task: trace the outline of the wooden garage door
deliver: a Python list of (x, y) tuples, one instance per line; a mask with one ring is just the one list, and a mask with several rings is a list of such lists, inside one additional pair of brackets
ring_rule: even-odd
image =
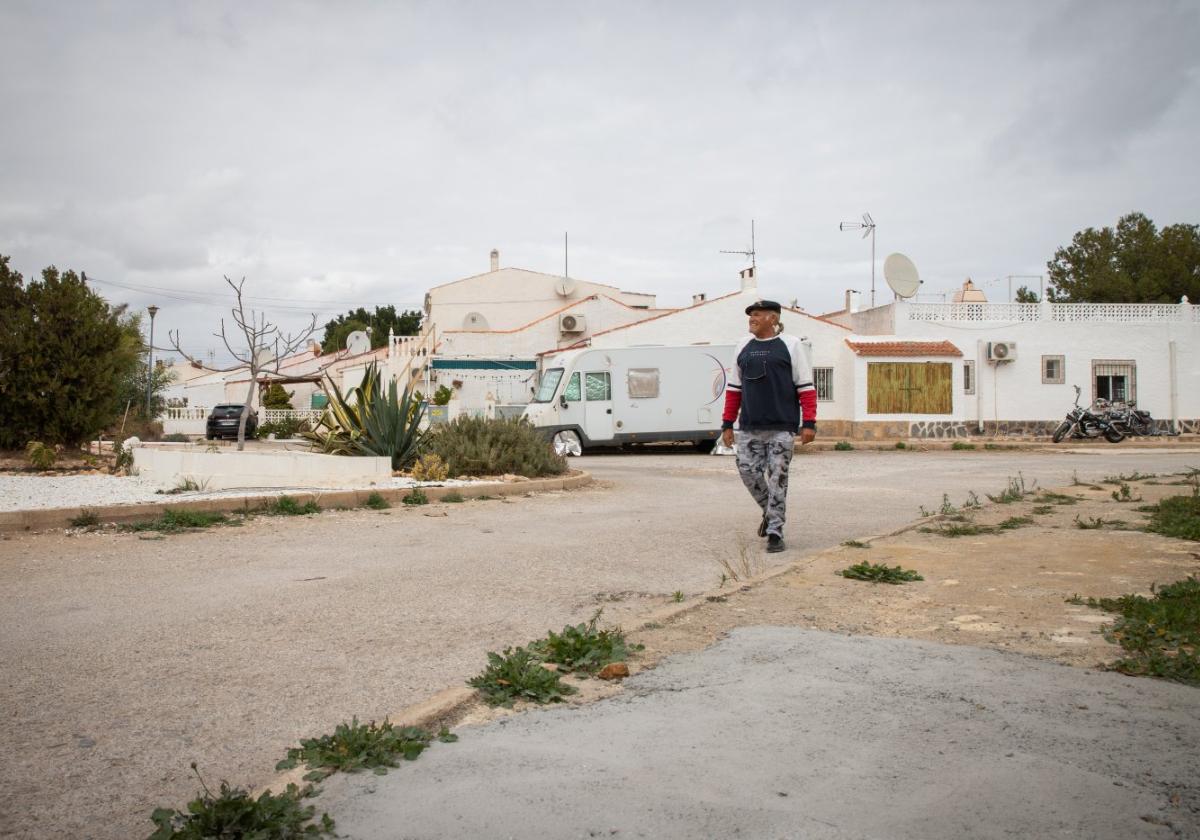
[(867, 381), (868, 399), (867, 414), (952, 414), (952, 363), (926, 362), (921, 363), (869, 363)]

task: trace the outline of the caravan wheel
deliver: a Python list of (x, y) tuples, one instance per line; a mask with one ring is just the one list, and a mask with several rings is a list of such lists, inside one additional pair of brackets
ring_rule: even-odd
[(579, 436), (576, 432), (569, 430), (558, 431), (553, 437), (552, 442), (555, 453), (561, 456), (577, 456), (581, 455), (582, 451), (581, 441)]

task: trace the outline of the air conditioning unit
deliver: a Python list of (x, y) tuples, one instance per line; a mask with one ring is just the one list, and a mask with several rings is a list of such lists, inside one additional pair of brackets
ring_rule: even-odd
[(988, 361), (997, 362), (1003, 362), (1015, 360), (1017, 353), (1017, 346), (1016, 342), (1008, 341), (1003, 342), (989, 342), (987, 346), (987, 357)]
[(559, 318), (559, 327), (561, 332), (566, 333), (579, 333), (586, 330), (586, 321), (584, 316), (580, 314), (562, 314)]

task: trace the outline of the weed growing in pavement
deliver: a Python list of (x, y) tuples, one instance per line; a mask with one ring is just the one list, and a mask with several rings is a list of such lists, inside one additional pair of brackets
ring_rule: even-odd
[(745, 580), (754, 576), (761, 570), (761, 563), (756, 554), (750, 552), (749, 545), (743, 537), (739, 537), (737, 546), (738, 557), (732, 561), (722, 555), (717, 559), (723, 571), (722, 576), (722, 582), (729, 580), (738, 581)]
[(501, 497), (484, 494), (478, 496), (474, 497), (477, 500), (482, 501), (486, 501), (497, 500)]
[(833, 449), (836, 451), (850, 451), (854, 449), (854, 447), (850, 442), (846, 441), (839, 441), (835, 443)]
[(518, 700), (527, 700), (541, 704), (563, 701), (566, 695), (576, 693), (577, 689), (561, 682), (561, 674), (544, 666), (540, 657), (526, 648), (505, 648), (501, 654), (491, 652), (487, 653), (488, 665), (483, 672), (467, 681), (468, 685), (479, 690), (485, 702), (493, 706), (511, 707)]
[(206, 528), (219, 524), (227, 524), (230, 520), (225, 514), (181, 509), (166, 509), (158, 519), (121, 526), (122, 530), (134, 532), (146, 532), (151, 531), (166, 534), (180, 533), (185, 531)]
[(419, 487), (413, 487), (410, 492), (401, 498), (401, 501), (404, 505), (413, 506), (425, 505), (429, 503), (428, 496)]
[(870, 545), (867, 543), (860, 541), (851, 539), (842, 542), (841, 545), (848, 548), (869, 549)]
[(1133, 498), (1131, 494), (1131, 489), (1129, 484), (1121, 482), (1118, 490), (1112, 491), (1111, 496), (1114, 501), (1123, 503), (1130, 502), (1142, 501), (1142, 497)]
[(951, 450), (955, 451), (976, 450), (976, 445), (972, 443), (968, 443), (961, 441), (954, 441), (951, 446)]
[(681, 590), (677, 590), (673, 592), (671, 597), (673, 602), (677, 603), (681, 603), (685, 598), (684, 594)]
[[(290, 748), (285, 759), (277, 763), (276, 770), (291, 769), (302, 763), (311, 771), (303, 777), (308, 781), (319, 781), (337, 771), (352, 772), (370, 769), (377, 775), (386, 775), (388, 768), (399, 767), (399, 760), (415, 760), (433, 740), (434, 736), (425, 730), (417, 727), (397, 728), (386, 719), (379, 726), (373, 721), (362, 725), (354, 717), (351, 722), (338, 724), (333, 734), (302, 740), (299, 747)], [(445, 742), (454, 742), (458, 738), (443, 727), (437, 738)]]
[(619, 627), (601, 630), (596, 627), (603, 610), (598, 610), (588, 622), (564, 627), (560, 634), (549, 630), (546, 638), (529, 644), (529, 650), (541, 657), (543, 661), (560, 665), (560, 672), (594, 674), (608, 664), (626, 660), (631, 649), (640, 650), (644, 646), (636, 645), (630, 648), (623, 632)]
[(1107, 522), (1101, 517), (1092, 517), (1082, 518), (1077, 515), (1074, 521), (1077, 528), (1084, 530), (1096, 530), (1103, 529)]
[(1107, 476), (1101, 480), (1101, 484), (1111, 484), (1118, 485), (1130, 482), (1156, 478), (1157, 474), (1143, 474), (1136, 470), (1128, 475), (1120, 474), (1113, 476)]
[(230, 786), (223, 781), (216, 796), (209, 790), (193, 761), (191, 766), (204, 791), (188, 804), (186, 811), (163, 808), (156, 808), (149, 819), (158, 827), (148, 840), (210, 840), (214, 838), (277, 840), (306, 837), (334, 836), (334, 821), (325, 813), (314, 823), (315, 806), (302, 804), (302, 800), (317, 793), (311, 785), (302, 788), (290, 783), (282, 794), (274, 795), (268, 790), (256, 799), (243, 789)]
[(664, 625), (658, 622), (648, 622), (641, 626), (643, 630), (649, 630), (662, 629)]
[(1050, 514), (1053, 510), (1053, 505), (1038, 505), (1033, 508), (1031, 512), (1035, 515), (1045, 515)]
[(1163, 587), (1151, 587), (1152, 597), (1128, 595), (1117, 598), (1088, 598), (1085, 603), (1078, 595), (1068, 601), (1120, 615), (1112, 625), (1105, 626), (1101, 631), (1107, 640), (1120, 645), (1129, 654), (1108, 667), (1126, 674), (1152, 676), (1200, 687), (1200, 581), (1192, 575), (1185, 579)]
[(994, 533), (996, 529), (992, 526), (982, 525), (970, 522), (960, 523), (944, 523), (936, 528), (924, 527), (917, 530), (923, 533), (930, 533), (949, 538), (990, 534)]
[(1011, 517), (999, 523), (997, 527), (1001, 530), (1012, 530), (1035, 523), (1032, 517), (1019, 516), (1017, 517)]
[(1146, 530), (1172, 537), (1189, 540), (1200, 540), (1200, 494), (1190, 496), (1175, 496), (1166, 498), (1154, 505), (1148, 506), (1150, 517)]
[(80, 510), (79, 515), (70, 519), (69, 522), (72, 527), (81, 528), (91, 528), (96, 527), (99, 523), (99, 516), (93, 509), (85, 507)]
[(375, 510), (385, 510), (391, 508), (391, 503), (378, 492), (372, 492), (367, 498), (364, 504), (365, 507)]
[(1035, 497), (1034, 502), (1045, 505), (1074, 505), (1079, 501), (1079, 497), (1072, 496), (1043, 490)]
[(956, 508), (949, 500), (948, 494), (944, 493), (941, 506), (935, 511), (927, 510), (923, 505), (918, 508), (921, 517), (939, 516), (948, 517), (957, 521), (966, 521), (967, 517), (963, 513), (968, 510), (981, 508), (980, 500), (973, 490), (969, 492), (960, 509)]
[(272, 516), (297, 516), (318, 513), (321, 509), (315, 501), (310, 500), (301, 505), (295, 498), (288, 495), (282, 495), (263, 507), (259, 512)]
[(466, 502), (464, 497), (458, 490), (452, 490), (442, 497), (442, 501), (445, 503), (452, 503), (456, 504)]
[(900, 584), (911, 581), (923, 581), (924, 579), (919, 573), (913, 570), (905, 570), (899, 566), (889, 567), (883, 564), (872, 564), (864, 561), (837, 572), (841, 576), (851, 579), (867, 581), (874, 583)]
[(904, 450), (908, 448), (907, 442), (903, 441), (896, 441), (894, 448), (898, 450)]
[(994, 503), (1005, 504), (1022, 501), (1026, 496), (1035, 491), (1027, 488), (1022, 475), (1019, 471), (1017, 478), (1009, 477), (1007, 486), (997, 495), (986, 494), (988, 499)]

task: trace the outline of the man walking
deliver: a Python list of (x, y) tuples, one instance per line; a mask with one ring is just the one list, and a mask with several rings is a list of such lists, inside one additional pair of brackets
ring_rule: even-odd
[(727, 446), (734, 445), (733, 422), (738, 419), (740, 431), (736, 459), (740, 477), (763, 512), (758, 534), (768, 538), (767, 552), (784, 551), (783, 533), (789, 467), (794, 451), (796, 433), (800, 434), (802, 444), (810, 443), (816, 435), (816, 392), (808, 359), (798, 337), (781, 335), (780, 303), (760, 299), (747, 308), (750, 334), (736, 346), (727, 388), (721, 440)]

